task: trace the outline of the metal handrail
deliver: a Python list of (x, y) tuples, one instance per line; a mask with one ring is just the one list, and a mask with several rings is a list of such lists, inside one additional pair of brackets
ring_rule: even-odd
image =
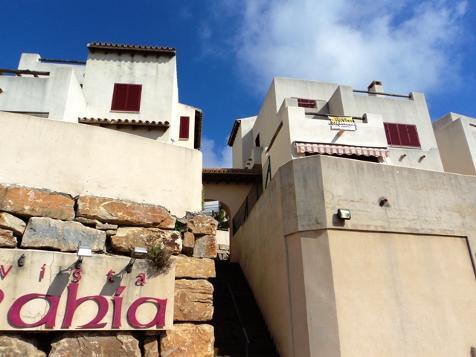
[(75, 60), (52, 59), (41, 58), (39, 61), (44, 63), (63, 64), (81, 65), (85, 65), (86, 63), (87, 62)]
[(47, 71), (40, 71), (24, 70), (4, 69), (0, 69), (0, 75), (4, 74), (2, 73), (14, 74), (18, 76), (23, 75), (32, 75), (36, 77), (40, 75), (45, 76), (47, 76), (51, 73)]
[(363, 117), (351, 116), (332, 114), (331, 113), (327, 114), (317, 113), (319, 112), (306, 111), (305, 114), (317, 116), (327, 118), (330, 116), (335, 117), (350, 117), (354, 120), (364, 120), (365, 118)]
[(236, 302), (236, 299), (229, 283), (226, 283), (231, 299), (241, 327), (245, 340), (245, 356), (248, 357), (249, 353), (249, 348), (250, 340), (247, 333), (242, 320), (238, 306)]
[(380, 92), (373, 92), (362, 90), (353, 90), (354, 93), (359, 93), (376, 95), (387, 96), (403, 98), (410, 99), (412, 98), (411, 94), (405, 95), (388, 93)]

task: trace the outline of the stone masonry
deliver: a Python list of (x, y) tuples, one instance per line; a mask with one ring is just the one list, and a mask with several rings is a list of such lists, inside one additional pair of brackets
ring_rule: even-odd
[(105, 332), (81, 331), (46, 333), (4, 333), (0, 335), (0, 355), (5, 356), (133, 356), (143, 357), (170, 356), (214, 356), (214, 327), (207, 323), (213, 318), (213, 285), (207, 280), (215, 277), (214, 259), (217, 255), (215, 235), (218, 224), (213, 218), (198, 214), (189, 214), (184, 218), (173, 217), (165, 207), (101, 197), (87, 196), (73, 197), (67, 194), (11, 185), (0, 184), (0, 248), (20, 248), (75, 252), (80, 244), (89, 246), (97, 254), (130, 255), (134, 247), (152, 248), (160, 244), (171, 251), (176, 271), (176, 279), (173, 329), (166, 331)]

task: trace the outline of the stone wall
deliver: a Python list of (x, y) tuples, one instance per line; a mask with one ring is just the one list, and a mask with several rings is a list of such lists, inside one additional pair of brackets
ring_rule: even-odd
[(209, 216), (189, 214), (182, 218), (175, 217), (164, 207), (94, 196), (73, 197), (68, 194), (11, 185), (0, 184), (0, 248), (23, 248), (76, 253), (80, 243), (89, 246), (95, 254), (122, 255), (129, 256), (134, 247), (144, 247), (151, 248), (162, 244), (173, 253), (172, 259), (175, 263), (175, 277), (174, 328), (166, 331), (96, 332), (75, 331), (71, 332), (55, 331), (44, 333), (1, 333), (0, 338), (0, 355), (5, 356), (145, 356), (213, 356), (214, 334), (213, 326), (206, 323), (213, 319), (213, 285), (207, 280), (215, 277), (216, 239), (217, 222)]

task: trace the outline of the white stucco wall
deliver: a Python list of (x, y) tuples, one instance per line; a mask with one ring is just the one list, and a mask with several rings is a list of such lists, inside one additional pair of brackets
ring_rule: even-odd
[[(87, 62), (83, 90), (87, 103), (86, 111), (84, 116), (114, 119), (119, 118), (165, 121), (175, 116), (178, 99), (176, 75), (176, 57), (162, 56), (157, 57), (126, 53), (112, 53), (94, 52), (89, 54)], [(116, 112), (111, 111), (114, 83), (142, 84), (140, 113)]]
[(0, 113), (0, 127), (4, 138), (0, 147), (0, 182), (53, 190), (70, 193), (74, 195), (88, 194), (162, 205), (178, 216), (183, 216), (187, 210), (196, 211), (201, 210), (202, 190), (202, 156), (200, 151), (158, 142), (132, 135), (103, 128), (7, 113)]
[[(116, 119), (131, 119), (161, 121), (168, 121), (170, 125), (166, 132), (159, 133), (154, 129), (154, 133), (145, 135), (145, 137), (153, 138), (161, 142), (172, 143), (178, 146), (194, 148), (194, 140), (195, 108), (178, 102), (178, 92), (176, 66), (176, 56), (158, 56), (124, 53), (105, 53), (101, 51), (89, 52), (86, 68), (83, 90), (87, 105), (86, 110), (80, 115), (86, 117)], [(140, 111), (136, 113), (111, 110), (114, 83), (142, 84)], [(186, 116), (190, 117), (189, 132), (189, 140), (179, 139), (180, 116)], [(141, 135), (139, 131), (134, 132), (129, 128), (122, 128), (119, 130), (131, 132), (137, 135)]]
[(61, 63), (41, 62), (41, 55), (34, 53), (22, 53), (19, 62), (18, 69), (22, 70), (43, 71), (55, 72), (58, 69), (72, 69), (75, 75), (78, 82), (82, 84), (84, 79), (85, 65), (83, 64)]
[(252, 156), (251, 151), (255, 144), (253, 137), (253, 127), (256, 120), (256, 116), (251, 117), (237, 119), (240, 123), (232, 148), (232, 164), (233, 168), (245, 168), (248, 159)]
[[(401, 98), (353, 93), (353, 87), (315, 81), (280, 78), (274, 78), (262, 105), (253, 127), (253, 141), (247, 145), (243, 142), (235, 142), (233, 153), (236, 157), (236, 165), (247, 157), (251, 156), (255, 138), (260, 134), (261, 144), (265, 150), (270, 144), (281, 122), (286, 123), (289, 129), (288, 141), (282, 139), (287, 133), (279, 133), (269, 153), (262, 152), (263, 178), (267, 169), (267, 161), (268, 157), (277, 162), (272, 169), (273, 173), (295, 153), (291, 144), (296, 141), (384, 148), (388, 147), (389, 157), (385, 159), (384, 164), (438, 171), (444, 171), (441, 161), (424, 95), (420, 93), (411, 93), (410, 98)], [(365, 121), (356, 119), (357, 130), (344, 132), (337, 136), (338, 131), (330, 130), (328, 118), (309, 114), (316, 111), (297, 107), (296, 98), (314, 99), (324, 106), (322, 114), (331, 114), (344, 116), (367, 117)], [(416, 125), (420, 142), (421, 148), (388, 146), (384, 126), (384, 122)], [(281, 112), (288, 111), (286, 115)], [(279, 154), (278, 158), (272, 157)]]
[(289, 114), (285, 108), (281, 109), (277, 116), (278, 120), (278, 123), (282, 123), (281, 129), (279, 129), (279, 124), (275, 131), (277, 134), (272, 145), (266, 145), (263, 149), (261, 154), (263, 186), (264, 187), (268, 185), (271, 178), (273, 177), (280, 167), (292, 159), (291, 136)]
[[(413, 92), (410, 99), (365, 95), (354, 95), (353, 97), (355, 104), (355, 113), (361, 115), (368, 112), (381, 114), (383, 122), (406, 124), (413, 124), (417, 126), (417, 130), (421, 146), (421, 149), (417, 148), (407, 148), (389, 147), (390, 158), (393, 166), (399, 166), (417, 168), (439, 171), (443, 171), (443, 167), (439, 153), (434, 133), (432, 128), (432, 124), (424, 94)], [(427, 157), (421, 158), (424, 154)], [(407, 155), (402, 158), (402, 155)]]
[[(177, 108), (177, 119), (173, 120), (171, 127), (168, 129), (170, 138), (173, 138), (174, 142), (176, 145), (193, 149), (194, 148), (195, 118), (195, 114), (196, 108), (185, 104), (178, 103)], [(189, 139), (179, 139), (180, 119), (181, 116), (189, 117)]]
[(58, 68), (48, 76), (43, 76), (36, 78), (32, 76), (14, 77), (16, 76), (0, 76), (0, 87), (4, 91), (0, 95), (0, 111), (28, 112), (39, 112), (48, 113), (48, 117), (52, 119), (65, 121), (76, 122), (79, 114), (84, 108), (85, 103), (81, 89), (73, 69), (66, 67)]
[[(88, 59), (85, 65), (72, 63), (42, 62), (40, 55), (32, 53), (23, 53), (17, 69), (50, 72), (49, 76), (42, 76), (38, 78), (28, 75), (17, 76), (5, 75), (0, 76), (0, 88), (4, 91), (0, 95), (0, 111), (8, 111), (26, 113), (41, 113), (51, 119), (63, 121), (77, 122), (80, 117), (108, 119), (134, 119), (148, 121), (169, 121), (170, 127), (166, 130), (154, 128), (147, 129), (139, 127), (121, 126), (108, 128), (163, 142), (194, 149), (195, 112), (198, 108), (179, 103), (175, 56), (134, 54), (126, 51), (118, 53), (97, 50), (89, 53)], [(136, 113), (111, 111), (114, 83), (142, 84), (140, 112)], [(180, 116), (189, 116), (189, 139), (179, 139)]]
[(326, 101), (329, 101), (338, 87), (338, 85), (333, 83), (329, 83), (311, 80), (305, 80), (279, 77), (274, 79), (275, 91), (275, 107), (277, 111), (285, 99), (291, 97), (307, 99), (318, 99)]
[(434, 122), (433, 126), (441, 157), (445, 171), (469, 175), (476, 175), (476, 119), (454, 113), (450, 113)]

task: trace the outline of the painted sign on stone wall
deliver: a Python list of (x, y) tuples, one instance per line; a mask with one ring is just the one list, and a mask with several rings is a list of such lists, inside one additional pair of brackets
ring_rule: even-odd
[(167, 329), (173, 325), (173, 317), (175, 272), (173, 267), (166, 273), (159, 274), (144, 260), (136, 259), (129, 274), (125, 269), (131, 260), (126, 257), (99, 255), (84, 257), (79, 267), (77, 254), (44, 251), (9, 249), (0, 249), (0, 330), (116, 330)]

